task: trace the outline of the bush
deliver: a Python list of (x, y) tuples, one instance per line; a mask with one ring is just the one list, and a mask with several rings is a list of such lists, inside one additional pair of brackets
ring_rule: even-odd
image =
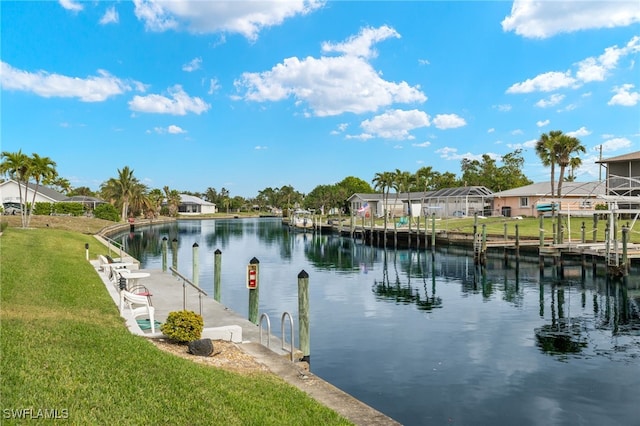
[(117, 222), (120, 220), (120, 214), (113, 205), (107, 203), (101, 204), (97, 206), (94, 210), (94, 217), (97, 218)]
[(0, 222), (0, 232), (4, 232), (4, 230), (8, 227), (8, 223), (7, 221), (4, 221)]
[(84, 206), (82, 203), (72, 202), (61, 202), (53, 204), (53, 213), (56, 214), (61, 215), (82, 216), (84, 213)]
[(33, 212), (34, 215), (50, 215), (52, 211), (53, 207), (53, 204), (49, 202), (36, 202), (35, 205)]
[(170, 312), (165, 323), (161, 327), (161, 331), (171, 339), (181, 343), (194, 341), (200, 339), (204, 325), (202, 316), (192, 311), (183, 310), (179, 311)]

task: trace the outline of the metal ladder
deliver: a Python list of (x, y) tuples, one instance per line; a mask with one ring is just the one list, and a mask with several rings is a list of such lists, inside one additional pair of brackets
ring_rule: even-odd
[[(281, 349), (286, 350), (288, 349), (285, 345), (286, 341), (285, 328), (285, 319), (288, 318), (290, 327), (291, 337), (291, 343), (289, 349), (291, 362), (294, 362), (294, 356), (295, 346), (294, 342), (295, 338), (294, 336), (293, 321), (291, 314), (288, 312), (283, 312), (281, 319), (281, 326), (282, 344)], [(260, 332), (259, 336), (260, 344), (264, 345), (263, 340), (263, 319), (266, 320), (267, 343), (265, 347), (270, 348), (270, 343), (271, 327), (270, 320), (268, 314), (263, 313), (260, 318), (259, 324)]]

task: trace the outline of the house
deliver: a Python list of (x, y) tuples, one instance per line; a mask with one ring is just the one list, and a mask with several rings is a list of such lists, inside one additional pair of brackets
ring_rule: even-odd
[(563, 182), (562, 189), (562, 198), (558, 199), (551, 191), (551, 183), (547, 181), (499, 192), (493, 194), (493, 214), (507, 217), (524, 216), (536, 216), (547, 213), (553, 209), (574, 215), (585, 215), (593, 213), (599, 197), (605, 194), (605, 186), (603, 182)]
[(216, 213), (216, 205), (207, 201), (203, 200), (198, 197), (186, 194), (180, 194), (180, 203), (178, 207), (178, 213), (183, 214), (211, 214)]
[[(25, 183), (21, 182), (19, 187), (18, 182), (12, 179), (8, 179), (0, 184), (0, 198), (4, 211), (9, 211), (9, 209), (20, 209), (20, 191), (22, 194), (22, 204), (33, 203), (34, 192), (36, 192), (36, 185), (32, 183), (26, 184), (26, 198), (25, 195)], [(35, 203), (44, 202), (54, 203), (63, 201), (68, 197), (50, 188), (40, 185), (37, 189), (35, 199)]]
[(606, 196), (607, 200), (612, 200), (618, 203), (618, 208), (636, 209), (640, 208), (640, 151), (636, 151), (631, 153), (603, 160), (597, 161), (606, 168)]
[[(472, 216), (477, 212), (481, 214), (490, 209), (493, 194), (488, 188), (481, 186), (470, 186), (464, 187), (446, 188), (434, 191), (403, 193), (389, 193), (387, 203), (387, 210), (390, 217), (398, 217), (411, 215), (413, 217), (437, 215), (435, 217)], [(355, 193), (348, 200), (353, 215), (365, 205), (378, 217), (383, 217), (385, 208), (383, 194), (369, 194)]]

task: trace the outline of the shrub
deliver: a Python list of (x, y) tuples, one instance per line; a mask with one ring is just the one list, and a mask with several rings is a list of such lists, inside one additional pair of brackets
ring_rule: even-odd
[(8, 227), (8, 223), (7, 221), (4, 221), (0, 222), (0, 232), (4, 232), (4, 230)]
[(33, 212), (34, 215), (50, 215), (52, 211), (53, 207), (53, 204), (49, 202), (36, 202), (35, 205)]
[(120, 214), (113, 205), (107, 203), (101, 204), (97, 206), (94, 210), (94, 217), (96, 218), (118, 222), (120, 219)]
[(53, 204), (53, 213), (61, 215), (82, 216), (84, 213), (84, 206), (82, 203), (72, 202), (62, 202)]
[(192, 311), (183, 310), (179, 311), (170, 312), (165, 323), (161, 327), (162, 332), (171, 339), (181, 343), (189, 342), (200, 339), (204, 325), (202, 316)]

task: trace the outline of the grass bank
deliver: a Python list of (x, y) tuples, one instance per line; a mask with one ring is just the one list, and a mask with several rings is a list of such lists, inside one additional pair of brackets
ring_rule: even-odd
[(23, 423), (17, 417), (54, 416), (68, 418), (72, 424), (170, 424), (289, 425), (350, 424), (335, 413), (274, 376), (267, 374), (241, 375), (197, 364), (161, 351), (143, 337), (134, 336), (128, 332), (102, 282), (85, 258), (84, 243), (91, 243), (92, 258), (98, 248), (91, 236), (72, 231), (51, 228), (23, 229), (9, 227), (0, 238), (0, 321), (0, 383), (2, 424)]

